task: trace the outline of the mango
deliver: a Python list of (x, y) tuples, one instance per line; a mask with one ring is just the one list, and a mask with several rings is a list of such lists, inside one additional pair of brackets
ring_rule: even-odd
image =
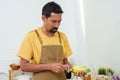
[(83, 66), (73, 66), (72, 68), (72, 72), (77, 73), (75, 72), (85, 71), (86, 73), (90, 72), (90, 68)]

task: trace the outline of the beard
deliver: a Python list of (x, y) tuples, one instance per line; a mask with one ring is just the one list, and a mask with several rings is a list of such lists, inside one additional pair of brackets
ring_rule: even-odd
[(54, 33), (57, 32), (58, 28), (56, 27), (55, 27), (50, 30), (49, 31), (50, 33)]

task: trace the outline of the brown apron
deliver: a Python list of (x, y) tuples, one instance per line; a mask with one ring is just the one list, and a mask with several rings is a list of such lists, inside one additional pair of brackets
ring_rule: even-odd
[[(35, 31), (38, 37), (41, 44), (41, 57), (40, 64), (53, 63), (57, 63), (63, 61), (63, 48), (61, 44), (61, 41), (59, 32), (58, 31), (60, 45), (43, 45), (42, 39), (41, 38), (36, 29)], [(43, 71), (37, 72), (33, 74), (34, 80), (66, 80), (66, 76), (64, 72), (60, 73), (56, 73), (49, 70), (45, 70), (47, 71)]]

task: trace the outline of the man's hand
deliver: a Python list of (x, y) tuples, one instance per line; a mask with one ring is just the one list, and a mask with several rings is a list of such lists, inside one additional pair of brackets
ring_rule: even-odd
[(75, 76), (84, 77), (85, 77), (86, 73), (85, 71), (82, 71), (74, 73)]
[(52, 71), (56, 73), (60, 73), (65, 71), (70, 72), (70, 68), (69, 65), (65, 64), (67, 65), (64, 65), (60, 63), (53, 63), (55, 64), (50, 64), (51, 70)]
[(64, 70), (69, 73), (71, 70), (70, 65), (66, 64), (64, 65), (62, 66), (64, 66)]
[(50, 67), (51, 71), (56, 72), (54, 73), (59, 73), (64, 72), (64, 65), (60, 63), (52, 63), (54, 64), (50, 64)]

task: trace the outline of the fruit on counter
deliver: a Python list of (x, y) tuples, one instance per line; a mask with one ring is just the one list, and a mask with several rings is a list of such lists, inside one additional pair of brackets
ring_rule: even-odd
[(120, 77), (117, 75), (113, 75), (112, 78), (112, 80), (120, 80)]
[(83, 66), (73, 66), (72, 68), (72, 72), (77, 73), (75, 72), (85, 71), (86, 73), (90, 72), (90, 68)]

